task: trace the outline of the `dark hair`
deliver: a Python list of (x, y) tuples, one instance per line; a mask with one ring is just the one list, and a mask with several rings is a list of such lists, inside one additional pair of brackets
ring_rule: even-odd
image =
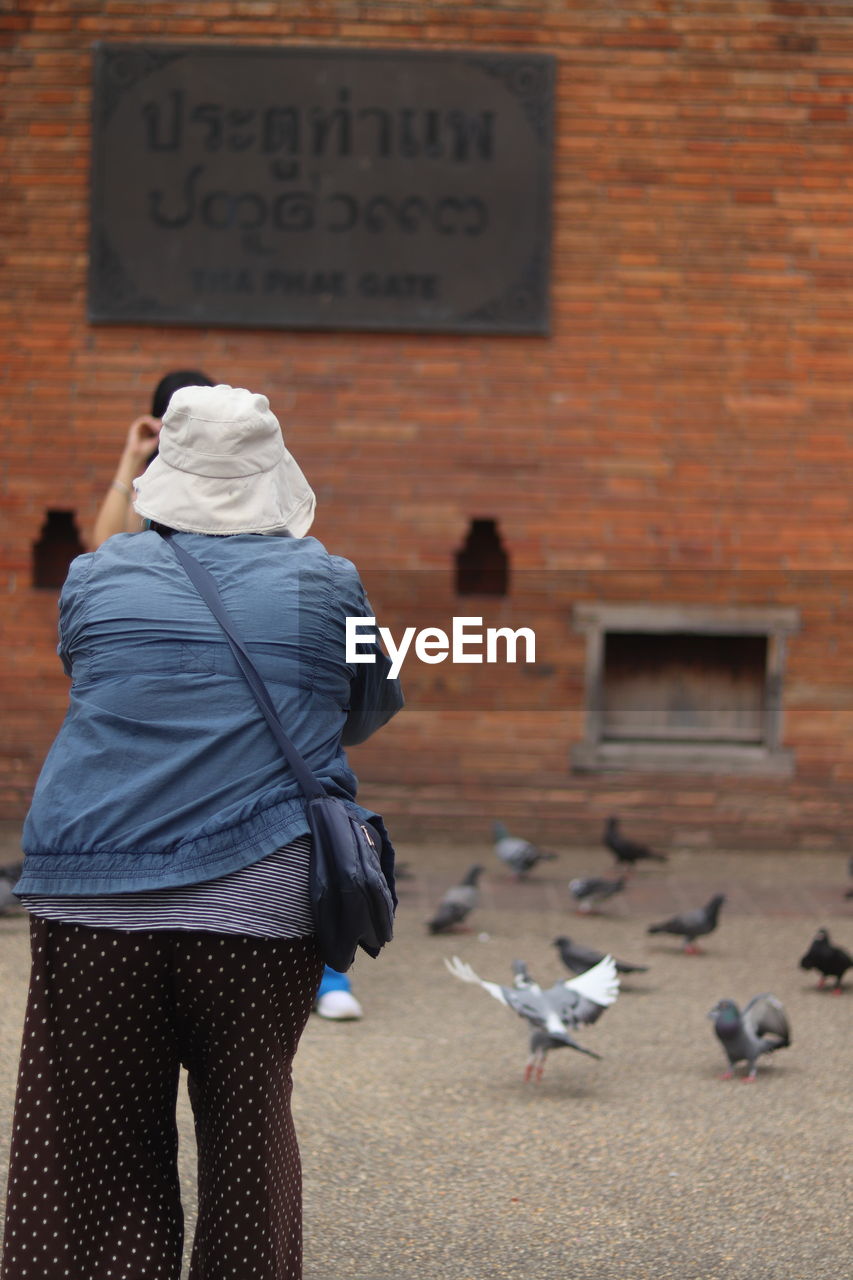
[(163, 376), (157, 385), (152, 396), (151, 413), (153, 417), (160, 419), (164, 416), (170, 400), (174, 392), (184, 387), (193, 386), (215, 386), (214, 382), (203, 373), (195, 370), (180, 370), (170, 372)]

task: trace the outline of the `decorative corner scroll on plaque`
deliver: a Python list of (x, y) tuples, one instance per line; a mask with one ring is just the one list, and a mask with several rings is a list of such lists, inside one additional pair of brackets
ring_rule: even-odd
[(92, 322), (216, 326), (547, 334), (554, 62), (549, 55), (385, 50), (100, 44), (95, 47), (95, 71), (89, 315)]

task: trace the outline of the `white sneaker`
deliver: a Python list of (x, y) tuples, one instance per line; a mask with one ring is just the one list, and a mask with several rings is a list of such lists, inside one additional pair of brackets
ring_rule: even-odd
[(331, 990), (318, 998), (314, 1011), (320, 1016), (332, 1020), (359, 1020), (362, 1016), (362, 1008), (351, 992), (344, 990)]

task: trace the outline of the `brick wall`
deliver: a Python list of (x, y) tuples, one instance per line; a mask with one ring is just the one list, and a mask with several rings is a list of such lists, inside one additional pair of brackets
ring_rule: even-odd
[[(0, 581), (4, 597), (0, 817), (19, 817), (64, 709), (67, 689), (53, 650), (57, 593), (32, 589), (31, 553), (49, 508), (74, 511), (84, 545), (127, 429), (164, 369), (188, 366), (267, 392), (319, 497), (316, 535), (375, 575), (431, 569), (449, 574), (472, 517), (497, 518), (514, 574), (584, 575), (584, 599), (673, 599), (684, 573), (707, 581), (710, 604), (736, 590), (762, 604), (796, 604), (803, 620), (788, 660), (783, 738), (797, 760), (793, 780), (652, 774), (572, 775), (568, 756), (582, 732), (582, 641), (567, 625), (571, 591), (542, 622), (565, 630), (564, 664), (554, 698), (509, 711), (470, 706), (451, 688), (442, 705), (418, 704), (353, 757), (367, 795), (409, 831), (464, 829), (479, 835), (493, 813), (568, 844), (593, 838), (611, 808), (660, 842), (841, 848), (849, 838), (853, 775), (851, 439), (853, 10), (847, 0), (802, 3), (786, 0), (493, 0), (489, 4), (241, 0), (127, 3), (122, 0), (20, 0), (0, 6), (5, 196), (2, 204), (5, 445)], [(512, 338), (101, 327), (86, 322), (91, 44), (96, 39), (523, 49), (554, 52), (558, 59), (551, 337)]]

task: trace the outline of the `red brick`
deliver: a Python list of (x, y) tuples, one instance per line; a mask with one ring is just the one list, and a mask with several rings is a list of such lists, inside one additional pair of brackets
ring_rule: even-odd
[[(179, 13), (163, 0), (56, 0), (0, 19), (6, 120), (1, 141), (7, 182), (0, 333), (4, 340), (8, 519), (0, 543), (0, 577), (5, 593), (0, 816), (18, 816), (64, 709), (67, 685), (55, 656), (56, 595), (29, 588), (31, 550), (49, 506), (68, 506), (86, 540), (125, 432), (163, 368), (187, 364), (266, 390), (321, 497), (317, 532), (377, 575), (428, 569), (449, 584), (442, 608), (452, 606), (452, 562), (473, 516), (498, 516), (517, 584), (526, 569), (570, 576), (542, 618), (542, 637), (561, 642), (565, 665), (531, 684), (542, 708), (498, 712), (411, 708), (353, 758), (378, 807), (411, 819), (413, 828), (483, 833), (498, 791), (511, 814), (536, 814), (543, 831), (595, 843), (608, 808), (642, 814), (651, 840), (691, 828), (716, 843), (807, 842), (819, 813), (840, 847), (849, 833), (853, 751), (848, 699), (853, 677), (846, 575), (853, 570), (849, 353), (853, 329), (849, 117), (853, 71), (853, 11), (788, 4), (768, 21), (766, 0), (645, 6), (444, 4), (328, 0), (296, 8), (264, 0), (186, 0)], [(551, 338), (524, 339), (87, 326), (85, 315), (91, 42), (94, 38), (478, 48), (553, 50), (558, 57)], [(785, 737), (798, 762), (791, 782), (721, 776), (571, 775), (567, 761), (583, 730), (583, 639), (570, 628), (576, 599), (731, 601), (796, 604), (804, 627), (790, 642)], [(493, 706), (501, 691), (494, 679), (481, 687)], [(469, 687), (456, 672), (448, 687)]]

